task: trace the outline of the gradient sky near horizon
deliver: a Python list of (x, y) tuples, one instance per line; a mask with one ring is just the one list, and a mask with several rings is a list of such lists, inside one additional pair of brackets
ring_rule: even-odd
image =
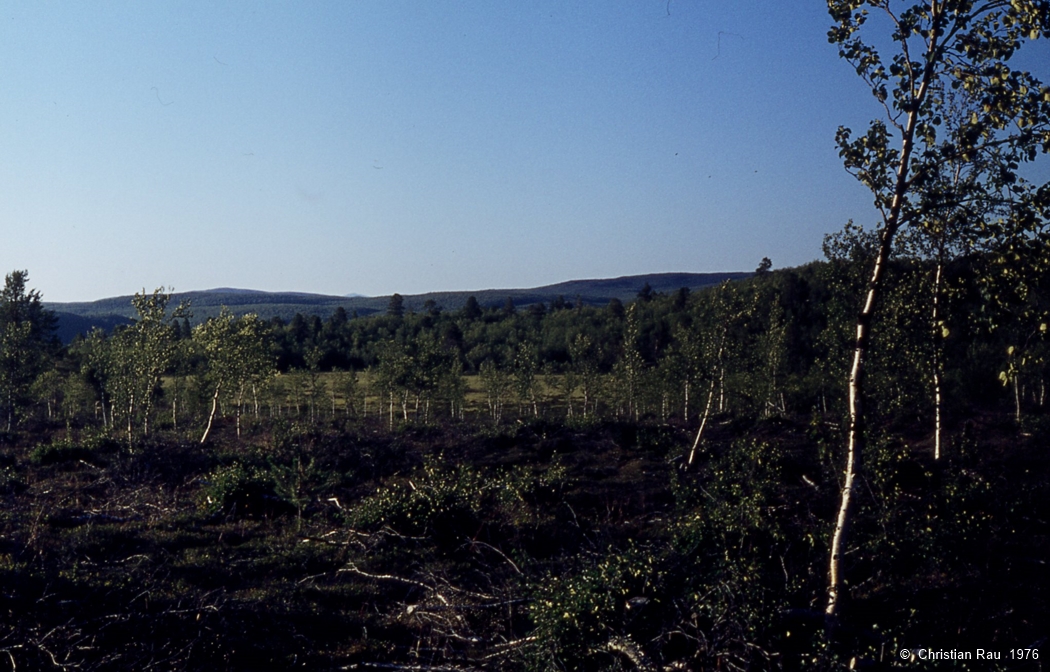
[(674, 271), (699, 272), (752, 270), (765, 255), (781, 268), (819, 259), (822, 237), (852, 219), (868, 226), (876, 221), (869, 194), (844, 172), (833, 141), (839, 124), (862, 130), (879, 112), (877, 104), (825, 36), (829, 23), (824, 3), (762, 0), (621, 0), (613, 2), (536, 0), (528, 2), (336, 2), (0, 3), (0, 262), (3, 272), (25, 268), (46, 301), (85, 301), (163, 286), (185, 291), (220, 287), (367, 295), (535, 286), (574, 279)]

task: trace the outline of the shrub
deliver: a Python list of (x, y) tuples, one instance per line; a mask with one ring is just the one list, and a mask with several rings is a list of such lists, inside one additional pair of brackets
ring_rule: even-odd
[(528, 514), (525, 499), (539, 483), (519, 470), (489, 474), (465, 465), (452, 468), (441, 464), (442, 457), (426, 459), (423, 467), (409, 478), (380, 488), (372, 495), (362, 500), (348, 516), (348, 522), (355, 527), (376, 528), (388, 526), (399, 533), (412, 536), (429, 536), (437, 543), (460, 543), (465, 536), (473, 537), (485, 525), (522, 521)]
[(785, 606), (785, 581), (789, 592), (805, 590), (789, 575), (786, 562), (791, 564), (795, 553), (805, 563), (807, 548), (817, 542), (814, 538), (790, 527), (783, 515), (782, 452), (776, 444), (742, 438), (729, 445), (722, 454), (713, 458), (698, 481), (678, 481), (673, 484), (680, 511), (674, 529), (672, 556), (678, 579), (681, 629), (702, 643), (695, 654), (717, 668), (729, 661), (742, 668), (764, 667), (767, 662), (761, 659), (773, 616)]
[(67, 437), (62, 439), (54, 440), (50, 443), (37, 445), (29, 454), (29, 459), (33, 464), (42, 465), (58, 464), (81, 461), (91, 462), (97, 459), (93, 449)]
[(442, 468), (436, 459), (428, 459), (421, 471), (409, 479), (381, 488), (373, 495), (363, 500), (351, 514), (351, 524), (367, 527), (388, 526), (405, 535), (425, 535), (442, 528), (447, 533), (459, 527), (464, 531), (476, 524), (485, 490), (492, 486), (475, 470), (463, 465), (456, 469)]
[(609, 643), (631, 637), (635, 643), (651, 639), (651, 630), (661, 620), (652, 616), (662, 608), (664, 575), (658, 557), (650, 550), (631, 547), (622, 552), (611, 548), (597, 561), (574, 574), (566, 576), (546, 576), (533, 587), (534, 599), (530, 607), (530, 614), (535, 626), (533, 633), (540, 643), (528, 662), (531, 670), (557, 669), (573, 670), (594, 669), (603, 660), (606, 664), (616, 655)]
[(268, 471), (234, 461), (231, 465), (219, 467), (202, 479), (203, 486), (198, 497), (198, 504), (201, 509), (210, 514), (226, 513), (230, 515), (253, 516), (276, 515), (294, 511), (295, 507), (277, 495), (272, 475)]

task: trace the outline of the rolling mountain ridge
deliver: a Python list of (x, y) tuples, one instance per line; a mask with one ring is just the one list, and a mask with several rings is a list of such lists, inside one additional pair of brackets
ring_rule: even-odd
[[(628, 276), (608, 279), (575, 280), (527, 289), (495, 289), (437, 292), (403, 296), (405, 311), (422, 311), (427, 301), (433, 301), (443, 311), (460, 310), (471, 295), (484, 307), (503, 306), (509, 297), (517, 307), (554, 301), (560, 297), (569, 302), (581, 301), (586, 305), (604, 305), (614, 298), (626, 302), (633, 299), (647, 282), (654, 292), (669, 293), (684, 287), (694, 291), (727, 280), (737, 280), (751, 276), (746, 272), (720, 273), (664, 273)], [(174, 293), (170, 304), (172, 308), (182, 302), (188, 302), (194, 324), (219, 314), (223, 305), (236, 315), (254, 313), (266, 320), (276, 317), (289, 321), (297, 313), (326, 319), (339, 308), (363, 316), (386, 311), (391, 297), (337, 296), (298, 292), (270, 292), (248, 289), (218, 288), (209, 290)], [(101, 299), (96, 301), (67, 303), (45, 302), (46, 307), (54, 312), (59, 319), (58, 336), (65, 343), (95, 327), (107, 329), (130, 322), (135, 314), (130, 295)]]

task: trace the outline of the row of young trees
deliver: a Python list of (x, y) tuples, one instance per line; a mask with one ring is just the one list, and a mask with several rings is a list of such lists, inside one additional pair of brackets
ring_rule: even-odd
[(201, 442), (207, 439), (221, 395), (232, 400), (231, 408), (242, 409), (248, 390), (254, 391), (274, 374), (273, 357), (260, 322), (252, 315), (233, 317), (228, 311), (197, 326), (189, 338), (180, 338), (180, 321), (189, 318), (188, 306), (181, 304), (169, 310), (171, 295), (160, 289), (135, 295), (132, 301), (137, 317), (132, 324), (108, 334), (98, 329), (63, 349), (54, 337), (56, 318), (43, 307), (39, 291), (26, 289), (27, 271), (15, 271), (7, 276), (0, 304), (0, 357), (4, 369), (0, 387), (4, 395), (8, 432), (31, 413), (34, 403), (46, 410), (47, 421), (87, 422), (89, 415), (106, 427), (121, 427), (130, 445), (139, 436), (149, 436), (156, 421), (161, 400), (171, 401), (171, 428), (178, 429), (179, 403), (184, 403), (185, 379), (191, 373), (199, 394), (207, 394), (213, 402)]

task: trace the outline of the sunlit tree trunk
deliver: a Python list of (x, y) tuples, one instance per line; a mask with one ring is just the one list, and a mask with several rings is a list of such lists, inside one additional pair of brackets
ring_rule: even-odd
[(222, 387), (221, 382), (216, 385), (213, 396), (211, 409), (206, 427), (200, 442), (201, 444), (205, 443), (212, 427), (213, 423), (218, 407), (220, 392)]
[(133, 423), (135, 403), (135, 397), (133, 392), (129, 398), (127, 413), (127, 427), (128, 445), (131, 446), (133, 438)]
[[(691, 467), (694, 461), (697, 449), (701, 441), (704, 429), (708, 421), (714, 397), (717, 379), (712, 375), (709, 385), (707, 400), (695, 440), (690, 451), (687, 463), (687, 467)], [(723, 358), (727, 335), (728, 331), (727, 326), (723, 324), (719, 340), (719, 345), (716, 357), (717, 361), (721, 362)]]
[(934, 421), (935, 427), (934, 444), (934, 459), (939, 460), (942, 453), (942, 351), (942, 331), (939, 322), (939, 305), (943, 266), (943, 258), (939, 255), (936, 268), (933, 291), (932, 311), (933, 345), (932, 377), (934, 397)]
[(687, 423), (689, 419), (690, 386), (690, 382), (688, 376), (684, 382), (683, 397), (684, 395), (683, 410), (683, 421)]
[(834, 526), (830, 552), (828, 600), (826, 608), (826, 615), (832, 618), (838, 615), (843, 579), (841, 563), (852, 507), (852, 499), (856, 476), (861, 463), (864, 422), (864, 414), (862, 394), (867, 352), (869, 346), (871, 325), (895, 234), (900, 210), (899, 202), (903, 197), (907, 160), (912, 144), (908, 142), (903, 153), (899, 170), (900, 182), (895, 199), (896, 207), (891, 212), (891, 218), (881, 236), (880, 243), (862, 310), (857, 320), (854, 354), (849, 376), (848, 395), (849, 423), (846, 463), (840, 496), (840, 503)]
[(688, 457), (687, 466), (692, 466), (697, 449), (700, 444), (704, 429), (708, 420), (714, 395), (716, 380), (712, 377), (709, 388), (708, 397), (697, 434)]
[(1020, 424), (1022, 416), (1021, 395), (1019, 379), (1020, 377), (1019, 373), (1015, 372), (1013, 376), (1012, 383), (1014, 392), (1015, 408), (1015, 422)]
[(909, 100), (904, 105), (906, 116), (900, 130), (900, 151), (893, 175), (892, 195), (884, 214), (878, 250), (868, 285), (866, 298), (856, 324), (856, 338), (848, 388), (849, 422), (846, 463), (839, 507), (834, 526), (830, 550), (828, 598), (825, 613), (832, 623), (839, 613), (843, 583), (842, 561), (852, 506), (852, 497), (858, 470), (861, 464), (864, 421), (862, 396), (864, 375), (872, 321), (895, 236), (901, 224), (901, 215), (910, 187), (909, 170), (921, 108), (926, 98), (942, 49), (940, 42), (944, 8), (934, 1), (929, 33), (926, 39), (926, 51), (922, 70), (911, 74), (910, 90), (902, 94)]

